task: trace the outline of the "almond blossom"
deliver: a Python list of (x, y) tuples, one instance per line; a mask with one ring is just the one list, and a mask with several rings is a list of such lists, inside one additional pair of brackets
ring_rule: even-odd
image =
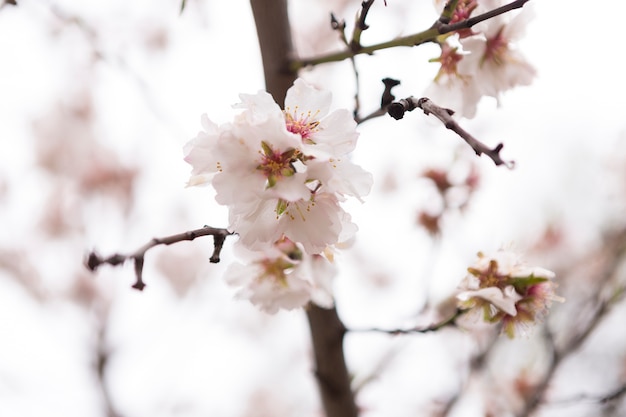
[(346, 109), (329, 112), (331, 97), (329, 92), (318, 90), (299, 78), (287, 92), (285, 111), (281, 110), (268, 93), (262, 91), (254, 95), (240, 95), (241, 101), (235, 108), (242, 109), (232, 123), (219, 126), (204, 117), (203, 130), (185, 148), (186, 159), (193, 167), (189, 186), (210, 182), (216, 190), (216, 200), (229, 208), (229, 229), (239, 234), (243, 244), (256, 250), (272, 244), (284, 236), (301, 244), (309, 254), (321, 253), (327, 246), (337, 244), (344, 228), (353, 229), (349, 217), (340, 204), (348, 195), (360, 199), (369, 192), (372, 182), (372, 175), (350, 161), (348, 154), (354, 149), (358, 135), (355, 123)]
[(477, 25), (482, 36), (474, 36), (460, 40), (464, 50), (470, 53), (458, 65), (459, 73), (465, 75), (472, 75), (483, 94), (499, 99), (501, 93), (518, 86), (530, 85), (536, 74), (535, 69), (529, 64), (525, 58), (515, 47), (515, 43), (524, 33), (526, 25), (532, 16), (525, 8), (523, 12), (509, 20), (507, 16), (501, 15)]
[(331, 263), (333, 247), (349, 241), (358, 229), (340, 203), (350, 196), (362, 200), (371, 188), (373, 176), (350, 160), (349, 153), (355, 148), (358, 135), (353, 118), (346, 109), (330, 111), (331, 93), (314, 88), (299, 78), (287, 92), (284, 111), (267, 92), (261, 91), (254, 95), (240, 94), (241, 102), (233, 107), (240, 110), (231, 123), (217, 125), (204, 115), (202, 121), (203, 130), (184, 147), (185, 159), (193, 167), (188, 185), (211, 184), (216, 191), (216, 202), (229, 207), (229, 230), (239, 235), (239, 245), (248, 251), (246, 264), (232, 264), (227, 272), (227, 282), (239, 287), (238, 297), (248, 299), (266, 312), (299, 307), (311, 302), (324, 306), (332, 305), (329, 282), (334, 270)]
[(240, 299), (246, 299), (267, 313), (273, 314), (282, 309), (290, 310), (304, 306), (311, 301), (321, 306), (330, 308), (333, 304), (332, 291), (332, 280), (336, 272), (334, 265), (321, 255), (308, 255), (295, 243), (284, 237), (274, 245), (264, 251), (254, 252), (239, 248), (240, 256), (246, 258), (246, 264), (234, 263), (230, 265), (225, 274), (225, 278), (228, 283), (239, 288), (235, 296)]
[(519, 255), (509, 251), (501, 250), (488, 257), (479, 252), (477, 262), (468, 269), (468, 274), (459, 286), (462, 291), (457, 294), (459, 309), (481, 312), (484, 320), (491, 323), (502, 322), (504, 331), (510, 338), (514, 336), (517, 329), (525, 330), (531, 325), (542, 320), (550, 306), (552, 301), (565, 301), (560, 297), (555, 295), (554, 272), (538, 267), (529, 267), (521, 261)]
[[(536, 72), (514, 45), (522, 37), (526, 25), (533, 15), (525, 7), (524, 10), (512, 19), (507, 15), (499, 15), (473, 26), (471, 30), (463, 30), (453, 34), (443, 36), (440, 41), (441, 51), (440, 56), (430, 61), (440, 63), (440, 68), (432, 83), (424, 94), (443, 106), (454, 109), (457, 114), (469, 118), (474, 117), (478, 103), (483, 96), (495, 97), (498, 102), (502, 93), (515, 87), (529, 85), (535, 76)], [(480, 14), (494, 9), (502, 5), (501, 1), (493, 0), (459, 1), (451, 22), (463, 21), (472, 15)]]

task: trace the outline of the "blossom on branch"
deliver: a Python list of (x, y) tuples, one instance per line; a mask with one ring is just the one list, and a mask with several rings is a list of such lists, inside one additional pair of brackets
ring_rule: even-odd
[(203, 122), (204, 130), (185, 147), (186, 160), (193, 168), (189, 186), (210, 182), (217, 192), (215, 200), (229, 208), (229, 229), (239, 234), (242, 243), (252, 249), (260, 250), (285, 236), (301, 244), (308, 253), (315, 254), (338, 242), (344, 228), (351, 229), (349, 217), (340, 204), (348, 195), (360, 199), (370, 191), (372, 176), (349, 160), (348, 153), (354, 149), (358, 135), (354, 121), (347, 110), (329, 111), (331, 96), (329, 92), (319, 91), (299, 78), (287, 92), (285, 111), (281, 110), (268, 93), (262, 91), (254, 95), (240, 95), (242, 102), (235, 107), (243, 110), (232, 123), (218, 126), (204, 117)]
[(519, 256), (512, 252), (501, 250), (490, 256), (479, 253), (476, 263), (468, 269), (468, 274), (460, 285), (461, 292), (457, 296), (459, 308), (482, 314), (483, 320), (490, 323), (503, 323), (503, 332), (513, 338), (517, 330), (525, 331), (533, 324), (542, 320), (547, 313), (552, 301), (565, 301), (554, 293), (556, 283), (552, 280), (555, 275), (552, 271), (538, 267), (529, 267), (520, 261)]
[(470, 53), (458, 64), (459, 72), (464, 75), (473, 75), (481, 94), (493, 97), (499, 100), (500, 94), (515, 87), (530, 85), (536, 74), (536, 70), (527, 62), (525, 57), (515, 48), (515, 42), (521, 38), (524, 33), (526, 25), (531, 19), (530, 9), (524, 9), (524, 12), (509, 20), (508, 16), (501, 15), (483, 22), (475, 27), (482, 35), (465, 38), (460, 40), (464, 50)]
[[(477, 104), (483, 96), (493, 97), (498, 101), (502, 93), (515, 87), (529, 85), (535, 77), (536, 72), (514, 45), (524, 34), (525, 27), (532, 17), (532, 13), (526, 7), (521, 13), (512, 18), (504, 14), (483, 21), (469, 29), (462, 29), (453, 34), (443, 35), (440, 40), (441, 53), (439, 57), (429, 60), (440, 64), (440, 68), (432, 83), (424, 94), (444, 106), (455, 109), (457, 114), (469, 118), (474, 117)], [(497, 0), (467, 0), (457, 2), (457, 7), (452, 15), (451, 23), (457, 23), (467, 19), (472, 15), (480, 14), (502, 6), (502, 2)]]
[[(203, 116), (203, 130), (185, 146), (185, 160), (192, 165), (192, 175), (187, 185), (211, 184), (216, 189), (216, 201), (229, 209), (229, 230), (239, 235), (239, 243), (249, 250), (267, 254), (246, 265), (232, 266), (229, 281), (245, 287), (240, 294), (268, 312), (278, 308), (293, 308), (309, 301), (317, 302), (310, 288), (316, 288), (311, 278), (302, 279), (303, 271), (320, 270), (328, 258), (321, 254), (330, 253), (330, 247), (349, 240), (357, 229), (341, 204), (347, 197), (354, 197), (360, 200), (369, 193), (372, 183), (372, 175), (350, 161), (349, 153), (354, 150), (358, 136), (355, 123), (349, 111), (342, 109), (330, 112), (331, 92), (317, 90), (300, 78), (287, 92), (284, 111), (267, 92), (261, 91), (253, 95), (242, 94), (236, 108), (242, 110), (231, 122), (219, 126)], [(296, 260), (274, 254), (276, 246), (290, 241), (304, 253)], [(256, 278), (249, 282), (245, 280), (245, 274)]]
[(322, 255), (307, 255), (300, 246), (286, 238), (282, 238), (279, 242), (263, 251), (254, 252), (239, 248), (240, 256), (246, 259), (246, 264), (234, 263), (229, 266), (225, 274), (226, 282), (239, 288), (236, 294), (237, 298), (248, 300), (265, 312), (273, 314), (282, 309), (289, 310), (305, 306), (308, 302), (313, 302), (320, 306), (330, 308), (333, 304), (331, 283), (336, 271), (334, 265)]

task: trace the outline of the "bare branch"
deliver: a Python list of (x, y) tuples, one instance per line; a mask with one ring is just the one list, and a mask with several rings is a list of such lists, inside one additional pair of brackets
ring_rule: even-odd
[(579, 403), (585, 401), (593, 402), (603, 404), (615, 401), (626, 396), (626, 384), (624, 384), (613, 390), (608, 393), (599, 395), (585, 394), (580, 394), (566, 399), (558, 400), (551, 401), (549, 405), (561, 405), (574, 404)]
[(361, 35), (363, 31), (369, 28), (365, 21), (370, 8), (373, 4), (375, 0), (368, 0), (362, 2), (361, 7), (361, 11), (357, 14), (356, 18), (356, 22), (353, 30), (352, 39), (349, 45), (348, 45), (353, 52), (359, 51), (362, 47), (360, 41)]
[[(552, 359), (547, 370), (534, 389), (524, 407), (516, 417), (530, 417), (543, 402), (545, 394), (561, 363), (579, 349), (618, 302), (622, 301), (626, 295), (626, 290), (623, 283), (618, 283), (611, 296), (607, 297), (603, 292), (612, 281), (620, 281), (620, 268), (626, 255), (626, 230), (622, 230), (607, 238), (605, 243), (610, 249), (609, 257), (598, 275), (599, 284), (588, 299), (588, 305), (595, 307), (591, 317), (585, 322), (577, 321), (574, 334), (558, 347), (549, 332), (548, 334), (552, 349)], [(618, 398), (624, 394), (620, 389), (615, 392), (615, 398)], [(612, 397), (608, 395), (606, 402), (610, 401)]]
[(343, 339), (347, 330), (339, 318), (335, 308), (326, 309), (311, 303), (307, 309), (307, 316), (311, 332), (316, 366), (315, 372), (320, 390), (323, 404), (327, 417), (357, 417), (358, 413), (351, 385), (351, 379), (346, 365), (343, 347)]
[(407, 98), (391, 103), (388, 108), (388, 112), (390, 116), (397, 120), (402, 119), (407, 111), (411, 111), (417, 108), (421, 108), (426, 115), (432, 114), (440, 120), (446, 128), (453, 131), (462, 138), (470, 145), (477, 155), (486, 154), (497, 166), (503, 165), (510, 169), (514, 168), (514, 161), (504, 161), (500, 156), (500, 152), (504, 145), (501, 143), (492, 149), (475, 138), (461, 127), (452, 117), (454, 111), (437, 105), (428, 98), (424, 97), (419, 99), (412, 97)]
[(400, 84), (401, 81), (390, 78), (384, 78), (382, 81), (385, 87), (381, 97), (381, 103), (380, 108), (366, 116), (361, 118), (358, 114), (359, 107), (358, 104), (358, 89), (356, 95), (357, 105), (354, 112), (354, 118), (358, 125), (366, 121), (377, 117), (384, 116), (387, 112), (388, 106), (392, 103), (395, 98), (391, 91), (392, 88)]
[(450, 317), (438, 323), (433, 324), (426, 327), (417, 327), (406, 329), (393, 329), (369, 328), (360, 329), (356, 328), (346, 329), (351, 332), (374, 332), (387, 333), (391, 335), (411, 334), (418, 333), (427, 333), (437, 331), (445, 327), (456, 327), (456, 319), (463, 315), (468, 310), (456, 309), (455, 313)]
[(117, 253), (104, 258), (99, 255), (94, 251), (88, 254), (85, 264), (89, 270), (94, 271), (102, 265), (107, 264), (114, 266), (122, 264), (129, 260), (134, 261), (134, 267), (136, 280), (132, 287), (142, 291), (145, 286), (142, 276), (145, 255), (147, 251), (156, 246), (161, 245), (169, 245), (185, 241), (191, 241), (199, 237), (212, 235), (214, 239), (214, 250), (210, 260), (211, 264), (220, 262), (220, 255), (226, 236), (234, 234), (226, 229), (205, 226), (202, 228), (161, 238), (154, 238), (134, 252), (126, 255)]

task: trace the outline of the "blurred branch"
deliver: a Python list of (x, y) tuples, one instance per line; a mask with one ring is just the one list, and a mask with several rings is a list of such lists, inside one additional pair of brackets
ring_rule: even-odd
[(109, 361), (110, 353), (109, 349), (106, 347), (107, 319), (105, 314), (98, 314), (99, 325), (99, 329), (97, 337), (96, 356), (96, 361), (95, 365), (98, 382), (105, 405), (107, 417), (121, 417), (121, 414), (118, 413), (113, 405), (112, 401), (106, 380), (106, 372)]
[(612, 402), (620, 399), (626, 396), (626, 384), (624, 384), (613, 390), (608, 393), (599, 395), (585, 394), (580, 394), (566, 399), (551, 401), (550, 405), (559, 405), (574, 404), (578, 403), (582, 401), (588, 401), (597, 403), (602, 404)]
[(290, 69), (295, 72), (304, 67), (326, 63), (342, 61), (360, 54), (372, 54), (376, 51), (400, 46), (405, 46), (412, 47), (431, 42), (436, 42), (438, 36), (444, 34), (470, 28), (480, 22), (522, 7), (528, 0), (517, 0), (508, 4), (485, 13), (453, 24), (449, 24), (445, 17), (439, 19), (428, 29), (418, 33), (398, 38), (388, 41), (368, 46), (355, 45), (351, 44), (346, 50), (334, 53), (309, 58), (292, 60), (290, 64)]
[(212, 235), (214, 239), (214, 250), (209, 262), (216, 263), (220, 262), (220, 254), (226, 237), (233, 234), (226, 229), (206, 226), (202, 228), (162, 238), (154, 238), (131, 254), (121, 254), (117, 253), (104, 258), (99, 255), (94, 251), (88, 254), (86, 261), (87, 268), (94, 271), (103, 264), (108, 264), (114, 266), (122, 264), (129, 260), (133, 260), (135, 269), (136, 281), (131, 287), (140, 290), (144, 290), (145, 284), (142, 278), (144, 259), (146, 252), (152, 248), (159, 245), (169, 245), (184, 241), (191, 241), (199, 237)]
[(457, 7), (458, 3), (459, 0), (448, 0), (445, 6), (439, 19), (439, 22), (445, 23), (449, 22), (452, 18)]
[[(561, 363), (580, 348), (611, 310), (614, 305), (625, 298), (626, 288), (624, 283), (617, 282), (615, 288), (611, 290), (609, 296), (605, 295), (608, 287), (613, 282), (619, 279), (619, 272), (626, 256), (626, 230), (621, 230), (605, 239), (605, 252), (609, 256), (598, 276), (598, 284), (586, 303), (593, 308), (592, 316), (585, 322), (577, 320), (576, 325), (572, 327), (573, 335), (558, 347), (552, 335), (548, 330), (547, 338), (552, 348), (552, 359), (549, 366), (542, 379), (538, 382), (521, 412), (516, 417), (529, 417), (539, 407), (552, 380)], [(618, 389), (619, 396), (624, 394)]]
[(421, 108), (426, 115), (432, 114), (440, 120), (444, 124), (446, 128), (453, 131), (467, 142), (473, 149), (477, 155), (486, 154), (497, 166), (503, 165), (510, 169), (514, 168), (514, 162), (501, 160), (500, 153), (503, 147), (502, 143), (498, 144), (495, 148), (491, 149), (464, 130), (460, 126), (452, 117), (454, 111), (438, 106), (429, 99), (425, 97), (418, 99), (411, 97), (391, 103), (388, 108), (388, 114), (397, 120), (404, 118), (405, 112), (411, 111), (417, 108)]
[(451, 316), (438, 323), (433, 324), (426, 327), (416, 327), (405, 329), (385, 329), (373, 327), (374, 328), (352, 328), (347, 330), (351, 332), (376, 332), (387, 333), (391, 335), (396, 335), (418, 333), (427, 333), (437, 331), (445, 327), (456, 327), (456, 319), (463, 315), (468, 310), (456, 309), (455, 313)]
[(311, 303), (307, 310), (307, 316), (311, 333), (316, 365), (315, 374), (320, 388), (323, 406), (327, 417), (357, 417), (358, 413), (353, 392), (351, 386), (351, 378), (346, 365), (343, 347), (343, 341), (346, 329), (338, 316), (336, 308), (326, 309)]

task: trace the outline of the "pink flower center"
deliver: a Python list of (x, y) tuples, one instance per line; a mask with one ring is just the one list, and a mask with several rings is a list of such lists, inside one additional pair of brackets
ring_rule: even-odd
[(482, 59), (483, 62), (491, 61), (497, 65), (501, 65), (505, 63), (507, 59), (509, 48), (508, 41), (503, 34), (504, 27), (503, 25), (493, 38), (488, 38), (486, 42), (486, 49), (484, 55)]
[(498, 273), (498, 265), (495, 260), (491, 260), (487, 269), (482, 271), (475, 268), (468, 268), (468, 272), (478, 278), (480, 282), (479, 287), (484, 288), (492, 287), (503, 288), (506, 283), (505, 281), (508, 277), (504, 275)]
[(441, 77), (445, 75), (450, 76), (457, 76), (457, 66), (458, 62), (462, 60), (463, 56), (457, 53), (457, 48), (453, 48), (446, 44), (442, 44), (442, 51), (440, 57), (432, 60), (434, 62), (439, 62), (441, 66), (438, 73), (435, 78), (435, 81), (438, 81)]
[[(475, 0), (460, 0), (457, 4), (457, 6), (452, 16), (450, 23), (455, 23), (467, 20), (471, 15), (474, 10), (478, 6), (478, 2)], [(460, 38), (463, 38), (471, 36), (474, 34), (471, 28), (470, 28), (457, 31)]]
[(256, 168), (264, 173), (268, 181), (268, 188), (274, 186), (278, 180), (284, 177), (292, 176), (296, 171), (293, 164), (297, 159), (298, 155), (298, 151), (292, 148), (284, 152), (273, 150), (272, 148), (267, 142), (263, 141), (261, 144), (263, 150), (258, 152), (261, 154), (260, 163)]
[(285, 116), (287, 130), (292, 133), (299, 134), (305, 143), (314, 143), (311, 137), (314, 133), (318, 131), (319, 122), (316, 117), (320, 111), (318, 111), (313, 114), (310, 110), (307, 113), (299, 112), (297, 106), (292, 113), (289, 108), (286, 108), (284, 112)]

